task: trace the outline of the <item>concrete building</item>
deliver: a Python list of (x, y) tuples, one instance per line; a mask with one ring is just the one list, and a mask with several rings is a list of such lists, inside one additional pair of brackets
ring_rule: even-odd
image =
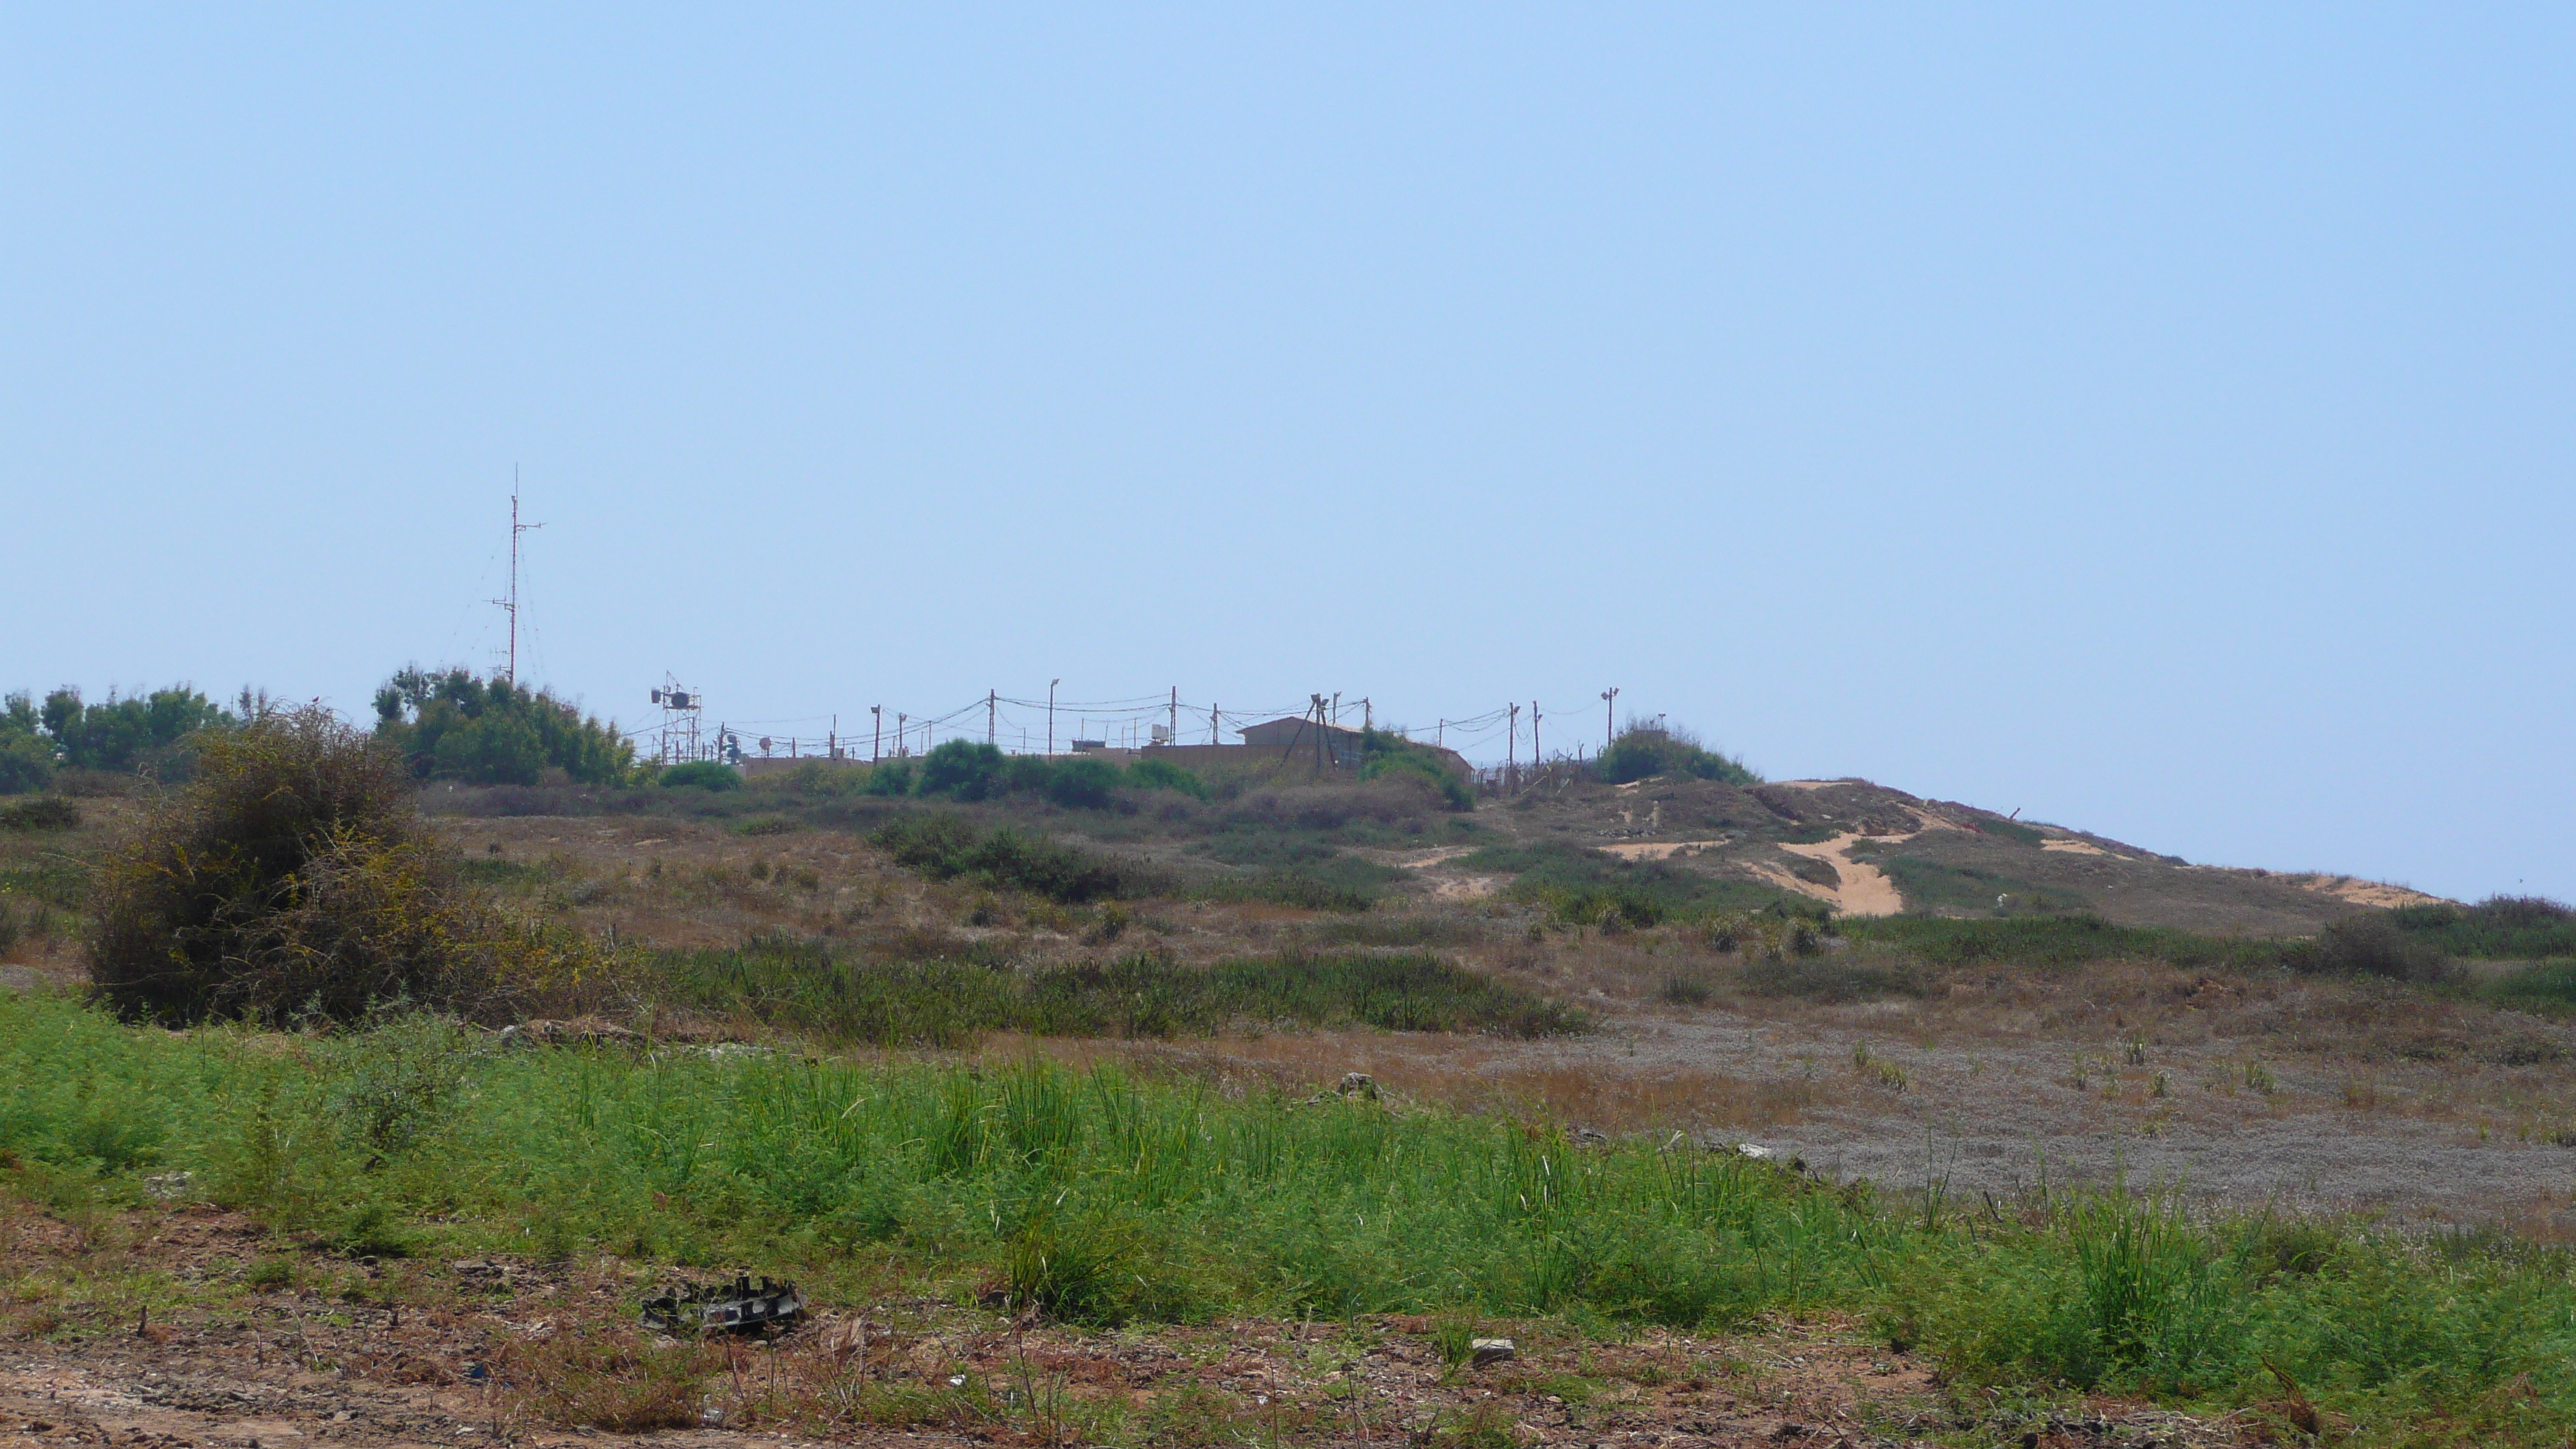
[(1285, 717), (1240, 729), (1243, 748), (1267, 752), (1285, 761), (1311, 763), (1320, 755), (1334, 767), (1356, 767), (1363, 760), (1361, 731), (1317, 721), (1309, 717)]

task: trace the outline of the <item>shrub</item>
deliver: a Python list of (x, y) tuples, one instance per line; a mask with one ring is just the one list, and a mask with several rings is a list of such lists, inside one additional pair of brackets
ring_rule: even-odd
[(936, 879), (966, 878), (994, 888), (1022, 891), (1069, 903), (1143, 893), (1156, 881), (1116, 862), (1003, 827), (985, 833), (959, 816), (942, 813), (901, 816), (879, 828), (870, 839), (899, 863)]
[(218, 1016), (278, 1020), (300, 1015), (352, 1021), (379, 1003), (405, 999), (470, 1011), (491, 1010), (520, 970), (546, 974), (560, 943), (511, 929), (456, 873), (453, 860), (417, 823), (403, 759), (317, 707), (267, 717), (208, 739), (195, 782), (166, 799), (101, 861), (94, 879), (91, 975), (102, 995), (128, 1016), (175, 1022)]
[(1168, 790), (1202, 800), (1207, 799), (1209, 793), (1205, 782), (1192, 772), (1168, 761), (1147, 757), (1130, 766), (1127, 772), (1127, 783), (1134, 788)]
[(1005, 756), (993, 745), (954, 739), (935, 747), (922, 760), (917, 791), (924, 795), (945, 795), (961, 801), (980, 801), (996, 791), (1005, 774)]
[(1707, 751), (1688, 730), (1650, 728), (1633, 724), (1600, 753), (1596, 769), (1601, 779), (1613, 783), (1626, 783), (1658, 775), (1686, 776), (1736, 785), (1760, 784), (1762, 777), (1734, 757)]
[(2406, 934), (2382, 911), (2335, 921), (2315, 938), (2289, 944), (2282, 952), (2283, 963), (2293, 971), (2314, 974), (2366, 975), (2413, 982), (2438, 982), (2456, 978), (2462, 970), (2440, 950)]
[(1432, 758), (1419, 752), (1405, 751), (1378, 755), (1368, 760), (1360, 769), (1359, 778), (1364, 782), (1385, 778), (1420, 779), (1438, 791), (1450, 811), (1471, 811), (1474, 807), (1474, 795), (1465, 782)]
[(2576, 910), (2546, 898), (2496, 896), (2470, 907), (2444, 903), (2402, 907), (2389, 912), (2389, 922), (2408, 936), (2454, 956), (2517, 959), (2576, 956)]
[(914, 781), (914, 770), (910, 760), (896, 759), (875, 764), (869, 771), (862, 789), (865, 794), (875, 797), (900, 797), (912, 793)]
[(691, 761), (664, 769), (657, 778), (664, 788), (692, 788), (712, 792), (740, 789), (743, 777), (733, 767), (714, 761)]
[(53, 830), (77, 828), (82, 820), (79, 810), (68, 800), (52, 797), (43, 797), (0, 808), (0, 828), (27, 830)]
[(1115, 803), (1115, 792), (1121, 783), (1120, 772), (1105, 760), (1080, 758), (1056, 764), (1045, 786), (1047, 798), (1057, 805), (1069, 808), (1105, 809)]

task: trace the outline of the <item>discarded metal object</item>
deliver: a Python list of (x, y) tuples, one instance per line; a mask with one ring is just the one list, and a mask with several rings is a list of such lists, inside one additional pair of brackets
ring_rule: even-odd
[(1474, 1338), (1469, 1343), (1471, 1365), (1481, 1367), (1492, 1363), (1510, 1360), (1516, 1357), (1516, 1346), (1513, 1340), (1508, 1338)]
[(740, 1275), (731, 1283), (708, 1287), (675, 1284), (660, 1296), (646, 1300), (642, 1306), (642, 1325), (666, 1333), (754, 1332), (793, 1324), (802, 1314), (806, 1303), (794, 1284), (774, 1282), (764, 1274), (756, 1285), (748, 1275)]

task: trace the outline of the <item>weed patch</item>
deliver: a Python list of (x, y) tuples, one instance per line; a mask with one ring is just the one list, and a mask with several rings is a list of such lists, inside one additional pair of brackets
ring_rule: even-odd
[(900, 863), (934, 879), (965, 879), (991, 888), (1023, 892), (1066, 903), (1154, 894), (1168, 887), (1168, 876), (1051, 842), (1006, 826), (985, 830), (961, 816), (945, 813), (902, 815), (878, 828), (869, 839)]

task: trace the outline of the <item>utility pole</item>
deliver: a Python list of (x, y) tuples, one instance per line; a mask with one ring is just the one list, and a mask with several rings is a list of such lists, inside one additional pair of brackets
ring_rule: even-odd
[(1605, 750), (1613, 741), (1613, 725), (1615, 705), (1615, 699), (1620, 692), (1619, 688), (1613, 687), (1602, 692), (1600, 697), (1605, 703)]
[(996, 742), (997, 698), (997, 690), (988, 690), (988, 746), (993, 746)]
[(507, 664), (505, 670), (505, 680), (515, 688), (516, 679), (516, 628), (519, 609), (518, 573), (519, 569), (520, 535), (546, 525), (540, 524), (523, 524), (520, 520), (520, 492), (518, 467), (514, 464), (513, 491), (511, 498), (511, 530), (507, 590), (505, 599), (488, 601), (504, 609), (508, 620)]
[(1341, 693), (1337, 691), (1332, 694), (1331, 713), (1331, 723), (1338, 728), (1341, 705)]
[(882, 705), (875, 705), (871, 707), (872, 721), (872, 737), (871, 760), (872, 766), (881, 761), (882, 722)]
[(1507, 706), (1507, 767), (1505, 777), (1505, 790), (1511, 789), (1516, 770), (1516, 740), (1517, 718), (1521, 708), (1516, 702)]
[(1047, 752), (1051, 757), (1055, 752), (1055, 711), (1056, 689), (1061, 679), (1051, 679), (1049, 690), (1048, 717), (1048, 739)]
[(1364, 713), (1364, 732), (1373, 730), (1373, 701), (1368, 698), (1363, 698), (1362, 702)]
[(1220, 723), (1218, 707), (1212, 703), (1210, 715), (1211, 736), (1210, 741), (1211, 745), (1220, 743)]
[(1170, 695), (1168, 737), (1167, 744), (1178, 745), (1177, 722), (1177, 686), (1172, 686)]
[(1533, 751), (1532, 757), (1534, 770), (1542, 766), (1543, 756), (1540, 747), (1540, 722), (1542, 718), (1538, 702), (1534, 700), (1529, 704), (1532, 721)]
[(908, 754), (908, 713), (898, 711), (898, 758)]

